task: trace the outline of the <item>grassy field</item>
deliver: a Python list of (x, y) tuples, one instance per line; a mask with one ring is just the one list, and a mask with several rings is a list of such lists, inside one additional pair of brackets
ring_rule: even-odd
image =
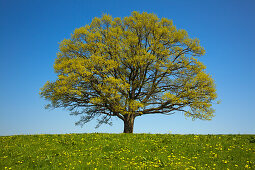
[(0, 137), (0, 169), (92, 169), (152, 169), (156, 168), (175, 169), (244, 169), (248, 168), (255, 169), (255, 135), (182, 135), (160, 134), (77, 134), (55, 135), (34, 135), (4, 136)]

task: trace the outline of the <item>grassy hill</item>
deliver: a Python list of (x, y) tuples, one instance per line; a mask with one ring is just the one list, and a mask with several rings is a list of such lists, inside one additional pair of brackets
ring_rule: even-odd
[(248, 168), (255, 169), (255, 135), (182, 135), (160, 134), (76, 134), (54, 135), (34, 135), (4, 136), (0, 137), (0, 169), (92, 169), (152, 169), (156, 168), (175, 169), (243, 169)]

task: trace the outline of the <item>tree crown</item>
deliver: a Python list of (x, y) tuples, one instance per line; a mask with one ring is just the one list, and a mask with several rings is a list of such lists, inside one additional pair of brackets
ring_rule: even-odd
[(70, 39), (65, 39), (60, 43), (59, 50), (54, 66), (55, 71), (58, 76), (57, 80), (53, 82), (47, 82), (41, 90), (40, 95), (52, 102), (47, 107), (63, 107), (71, 110), (73, 114), (84, 114), (78, 124), (86, 123), (96, 116), (104, 116), (99, 120), (99, 124), (108, 123), (112, 116), (116, 116), (124, 121), (126, 115), (135, 117), (147, 114), (171, 114), (179, 110), (189, 117), (210, 120), (213, 116), (212, 102), (216, 99), (216, 91), (214, 82), (210, 75), (205, 72), (205, 66), (196, 58), (205, 54), (204, 48), (200, 46), (199, 40), (190, 38), (185, 30), (178, 29), (173, 25), (172, 21), (165, 18), (160, 19), (154, 14), (133, 12), (131, 16), (120, 18), (113, 18), (109, 15), (104, 15), (100, 18), (94, 18), (90, 24), (75, 30)]

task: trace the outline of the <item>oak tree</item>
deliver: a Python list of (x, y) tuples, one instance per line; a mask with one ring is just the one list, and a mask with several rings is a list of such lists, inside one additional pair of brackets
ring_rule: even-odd
[(151, 114), (161, 114), (170, 115), (176, 112), (184, 113), (188, 117), (195, 119), (210, 120), (214, 115), (214, 110), (211, 105), (216, 98), (216, 90), (214, 81), (210, 75), (205, 72), (205, 65), (198, 60), (199, 57), (205, 54), (204, 48), (200, 46), (199, 40), (190, 38), (185, 30), (176, 28), (173, 24), (171, 20), (164, 18), (159, 18), (154, 14), (133, 12), (131, 16), (120, 18), (113, 18), (109, 15), (104, 15), (100, 18), (94, 18), (90, 24), (75, 30), (70, 39), (65, 39), (60, 43), (59, 50), (54, 66), (54, 69), (58, 76), (55, 82), (47, 82), (41, 90), (40, 95), (51, 102), (47, 107), (56, 108), (62, 107), (70, 110), (73, 115), (81, 115), (81, 119), (76, 123), (81, 125), (88, 122), (97, 116), (99, 125), (106, 123), (111, 124), (111, 118), (115, 116), (124, 122), (124, 133), (133, 133), (134, 121), (136, 117)]

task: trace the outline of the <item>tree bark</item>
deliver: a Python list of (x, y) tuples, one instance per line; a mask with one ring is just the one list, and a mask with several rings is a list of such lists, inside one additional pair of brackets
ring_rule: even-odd
[(124, 129), (123, 133), (133, 133), (134, 121), (135, 117), (132, 115), (124, 115)]

